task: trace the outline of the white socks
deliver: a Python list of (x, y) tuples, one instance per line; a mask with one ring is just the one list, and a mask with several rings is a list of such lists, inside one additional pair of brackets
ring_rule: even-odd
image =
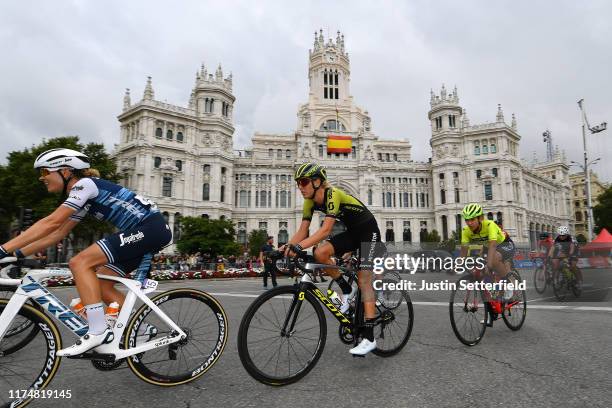
[(108, 326), (105, 319), (104, 304), (102, 303), (95, 303), (97, 304), (86, 305), (85, 307), (87, 315), (87, 319), (89, 324), (89, 328), (88, 333), (95, 334), (100, 334), (104, 332)]

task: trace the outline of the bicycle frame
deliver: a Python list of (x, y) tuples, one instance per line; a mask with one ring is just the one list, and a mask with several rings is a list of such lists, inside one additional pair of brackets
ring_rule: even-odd
[[(98, 354), (113, 354), (117, 360), (180, 341), (186, 337), (185, 332), (178, 326), (150, 299), (145, 295), (157, 289), (157, 282), (146, 279), (143, 283), (130, 279), (106, 275), (96, 275), (100, 279), (115, 281), (127, 287), (129, 291), (113, 329), (114, 339), (111, 343), (99, 346), (94, 349)], [(0, 278), (0, 285), (18, 287), (0, 315), (0, 340), (1, 342), (11, 323), (23, 305), (28, 299), (32, 299), (75, 334), (81, 336), (87, 333), (88, 327), (87, 322), (75, 313), (39, 282), (42, 278), (54, 276), (72, 277), (72, 273), (64, 269), (32, 269), (21, 279)], [(169, 326), (173, 331), (170, 335), (146, 342), (138, 346), (127, 349), (120, 349), (120, 341), (137, 299), (139, 299), (145, 304)], [(15, 258), (5, 258), (2, 263), (15, 262)], [(10, 263), (2, 272), (6, 269), (11, 267)], [(4, 275), (0, 271), (0, 276)]]
[[(337, 309), (333, 303), (325, 295), (313, 282), (310, 272), (305, 272), (298, 284), (298, 294), (294, 299), (287, 314), (282, 330), (283, 335), (289, 334), (293, 332), (299, 311), (305, 298), (305, 292), (307, 291), (314, 295), (331, 313), (338, 321), (341, 325), (348, 326), (352, 324), (351, 320)], [(344, 272), (344, 268), (334, 265), (307, 263), (304, 267), (299, 269), (306, 270), (314, 270), (318, 268), (323, 268), (338, 269)], [(361, 301), (357, 299), (360, 303), (356, 305), (359, 309)], [(286, 327), (290, 325), (288, 330)]]

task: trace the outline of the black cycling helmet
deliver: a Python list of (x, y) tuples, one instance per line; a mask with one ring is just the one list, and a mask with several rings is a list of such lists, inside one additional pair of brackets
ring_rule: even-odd
[(308, 162), (299, 166), (296, 170), (294, 174), (294, 180), (298, 181), (296, 180), (303, 178), (308, 178), (312, 179), (317, 178), (321, 179), (322, 181), (326, 181), (327, 179), (326, 171), (324, 167), (318, 164), (312, 162)]

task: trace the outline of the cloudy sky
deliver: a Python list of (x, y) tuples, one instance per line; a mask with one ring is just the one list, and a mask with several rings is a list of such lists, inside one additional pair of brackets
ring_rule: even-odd
[[(426, 160), (429, 156), (429, 90), (457, 86), (462, 106), (466, 108), (472, 124), (494, 121), (498, 103), (502, 105), (508, 124), (512, 113), (517, 115), (522, 157), (532, 159), (534, 150), (541, 160), (546, 156), (541, 133), (550, 128), (555, 144), (566, 151), (570, 160), (582, 161), (581, 116), (576, 102), (583, 97), (591, 125), (607, 121), (612, 125), (612, 28), (612, 2), (602, 1), (446, 1), (333, 1), (209, 1), (195, 0), (171, 3), (158, 1), (5, 1), (0, 4), (0, 141), (0, 163), (5, 162), (6, 153), (38, 143), (42, 138), (76, 134), (86, 141), (103, 141), (110, 149), (118, 140), (119, 127), (116, 117), (121, 111), (124, 88), (132, 89), (132, 102), (141, 99), (146, 77), (152, 75), (156, 99), (186, 107), (196, 72), (203, 61), (211, 71), (221, 62), (225, 73), (233, 72), (236, 101), (234, 116), (236, 131), (234, 142), (236, 148), (248, 146), (254, 131), (288, 133), (295, 130), (297, 105), (307, 100), (307, 50), (312, 47), (314, 31), (322, 28), (326, 37), (342, 31), (351, 60), (351, 91), (357, 104), (371, 112), (375, 134), (385, 139), (406, 138), (412, 143), (414, 160)], [(588, 137), (590, 158), (603, 158), (594, 168), (602, 178), (612, 182), (612, 129)]]

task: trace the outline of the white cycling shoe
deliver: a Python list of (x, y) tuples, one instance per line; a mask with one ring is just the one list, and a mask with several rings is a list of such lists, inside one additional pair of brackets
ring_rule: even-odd
[(99, 334), (95, 334), (87, 333), (76, 342), (76, 344), (58, 351), (57, 355), (61, 357), (78, 356), (94, 348), (103, 344), (107, 344), (113, 342), (114, 336), (111, 328), (107, 327), (105, 331)]
[(350, 306), (350, 302), (354, 297), (356, 295), (357, 289), (353, 287), (350, 294), (347, 295), (345, 294), (342, 295), (343, 299), (341, 304), (340, 307), (340, 311), (343, 315), (344, 314), (349, 310)]
[(364, 338), (358, 345), (348, 351), (352, 354), (355, 355), (363, 356), (377, 348), (376, 347), (376, 340), (372, 341), (367, 340), (369, 339)]

